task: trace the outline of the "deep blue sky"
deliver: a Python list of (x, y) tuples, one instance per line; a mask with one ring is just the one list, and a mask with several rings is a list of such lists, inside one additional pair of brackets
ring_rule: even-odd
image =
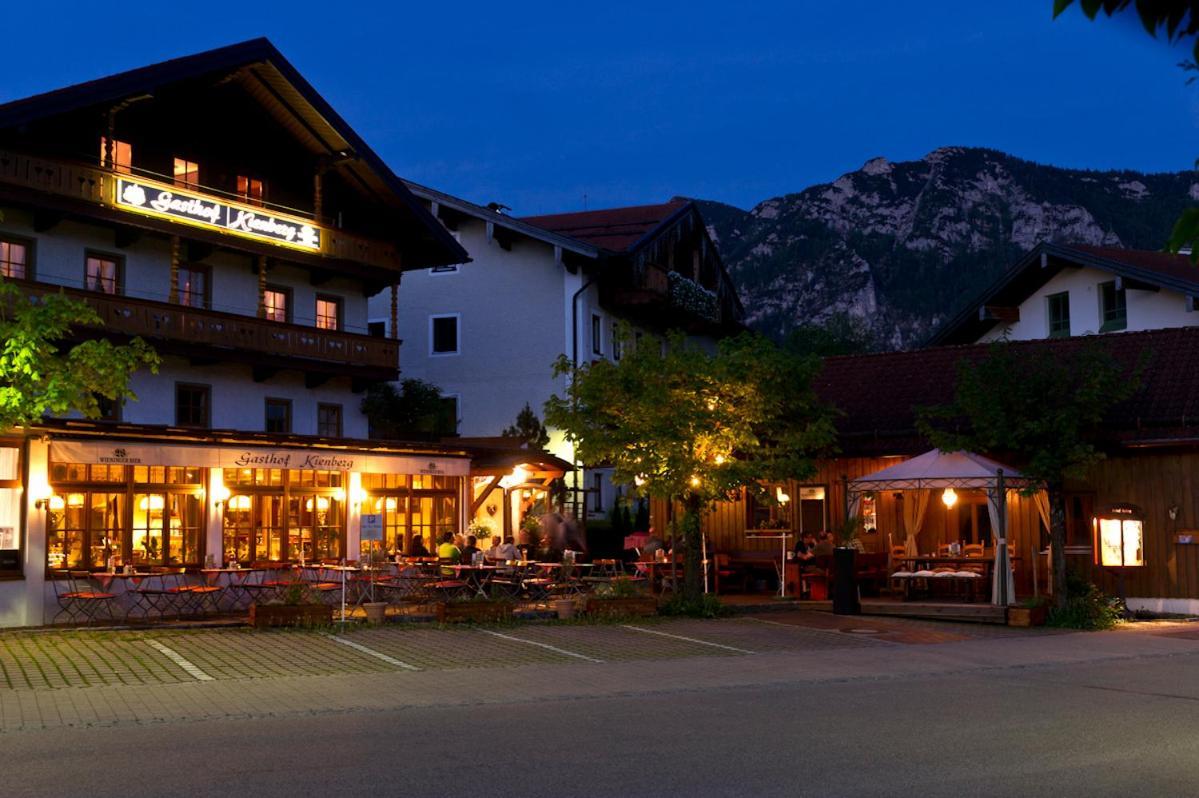
[(521, 215), (588, 207), (661, 201), (680, 193), (744, 206), (835, 178), (879, 154), (895, 160), (918, 158), (941, 145), (991, 146), (1031, 160), (1067, 166), (1165, 171), (1190, 168), (1199, 152), (1199, 87), (1186, 87), (1177, 63), (1184, 53), (1155, 43), (1131, 23), (1087, 22), (1076, 8), (1051, 21), (1052, 0), (993, 0), (989, 2), (613, 2), (294, 2), (111, 2), (103, 3), (5, 3), (0, 51), (0, 99), (10, 99), (260, 35), (267, 35), (399, 174), (472, 200), (505, 202)]

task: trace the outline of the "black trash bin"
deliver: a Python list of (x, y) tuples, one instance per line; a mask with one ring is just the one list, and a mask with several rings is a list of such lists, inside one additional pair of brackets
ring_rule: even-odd
[(856, 579), (856, 549), (849, 547), (839, 547), (834, 550), (834, 563), (833, 610), (834, 614), (849, 615), (860, 614), (861, 610)]

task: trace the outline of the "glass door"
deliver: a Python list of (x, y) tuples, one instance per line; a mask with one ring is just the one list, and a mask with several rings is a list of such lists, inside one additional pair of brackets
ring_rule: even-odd
[(223, 547), (225, 563), (233, 561), (245, 564), (250, 563), (253, 558), (251, 542), (253, 538), (253, 502), (250, 496), (243, 494), (231, 496), (225, 503), (223, 515)]

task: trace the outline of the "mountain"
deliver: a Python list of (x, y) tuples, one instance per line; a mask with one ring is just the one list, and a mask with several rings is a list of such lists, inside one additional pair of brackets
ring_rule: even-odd
[(1160, 250), (1181, 210), (1199, 199), (1199, 172), (1157, 173), (1065, 169), (1033, 163), (990, 149), (946, 146), (916, 161), (892, 162), (880, 157), (830, 183), (761, 202), (749, 212), (713, 201), (697, 201), (744, 302), (750, 326), (776, 338), (804, 325), (853, 322), (876, 348), (907, 348), (918, 345), (937, 324), (957, 311), (1038, 242), (1085, 243)]

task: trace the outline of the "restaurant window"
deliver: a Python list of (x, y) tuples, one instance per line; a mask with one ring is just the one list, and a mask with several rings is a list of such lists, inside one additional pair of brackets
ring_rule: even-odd
[[(437, 541), (445, 532), (458, 532), (458, 493), (460, 478), (437, 475), (374, 474), (362, 474), (362, 487), (366, 495), (363, 511), (382, 514), (384, 534), (383, 548), (389, 555), (413, 553), (413, 540), (420, 538), (427, 550), (434, 551)], [(363, 550), (370, 545), (364, 542)]]
[(208, 308), (210, 304), (210, 270), (204, 266), (187, 264), (179, 266), (178, 273), (178, 301), (182, 305), (194, 308)]
[(342, 302), (341, 298), (324, 295), (317, 295), (316, 300), (315, 315), (316, 327), (327, 330), (340, 330), (342, 325)]
[[(792, 516), (790, 498), (787, 492), (789, 488), (783, 483), (765, 483), (757, 490), (746, 487), (746, 529), (790, 529), (792, 525)], [(779, 501), (781, 495), (786, 501)]]
[(223, 483), (231, 494), (223, 505), (223, 554), (226, 562), (233, 560), (243, 563), (262, 561), (336, 560), (343, 556), (346, 508), (346, 497), (343, 472), (269, 468), (228, 468), (223, 470)]
[(114, 295), (122, 293), (123, 266), (121, 257), (97, 253), (87, 253), (85, 260), (85, 276), (84, 289)]
[(198, 163), (181, 158), (175, 157), (173, 163), (173, 177), (175, 185), (186, 188), (195, 189), (199, 187), (199, 168)]
[(248, 204), (260, 206), (263, 205), (265, 196), (263, 180), (243, 175), (237, 175), (237, 193), (240, 199)]
[(430, 316), (430, 324), (431, 354), (440, 355), (459, 354), (459, 315), (454, 315)]
[(175, 422), (177, 426), (206, 428), (210, 426), (210, 409), (211, 390), (209, 386), (184, 383), (176, 383), (176, 403)]
[(1068, 292), (1062, 292), (1046, 296), (1047, 308), (1049, 337), (1070, 337), (1070, 321), (1069, 298)]
[(290, 433), (292, 429), (292, 400), (275, 398), (266, 398), (265, 403), (265, 432), (270, 433), (283, 434)]
[(24, 241), (9, 239), (0, 239), (0, 277), (15, 279), (28, 279), (32, 277), (30, 267), (30, 245)]
[(264, 317), (268, 320), (287, 323), (291, 321), (290, 289), (268, 286), (263, 293)]
[(23, 492), (20, 476), (20, 450), (17, 446), (0, 444), (0, 573), (11, 572), (20, 572), (22, 568), (20, 523)]
[(343, 436), (342, 409), (341, 404), (318, 403), (317, 410), (317, 435), (323, 437), (339, 437)]
[(593, 354), (599, 355), (603, 355), (602, 328), (602, 319), (598, 314), (593, 314), (591, 318), (591, 334), (592, 350)]
[(130, 143), (113, 139), (112, 144), (112, 164), (108, 164), (107, 141), (105, 137), (100, 138), (100, 163), (118, 173), (130, 174), (132, 170), (132, 148)]
[(1108, 281), (1100, 284), (1101, 323), (1100, 332), (1107, 332), (1123, 330), (1127, 328), (1127, 318), (1126, 295), (1124, 288), (1118, 287), (1116, 281)]

